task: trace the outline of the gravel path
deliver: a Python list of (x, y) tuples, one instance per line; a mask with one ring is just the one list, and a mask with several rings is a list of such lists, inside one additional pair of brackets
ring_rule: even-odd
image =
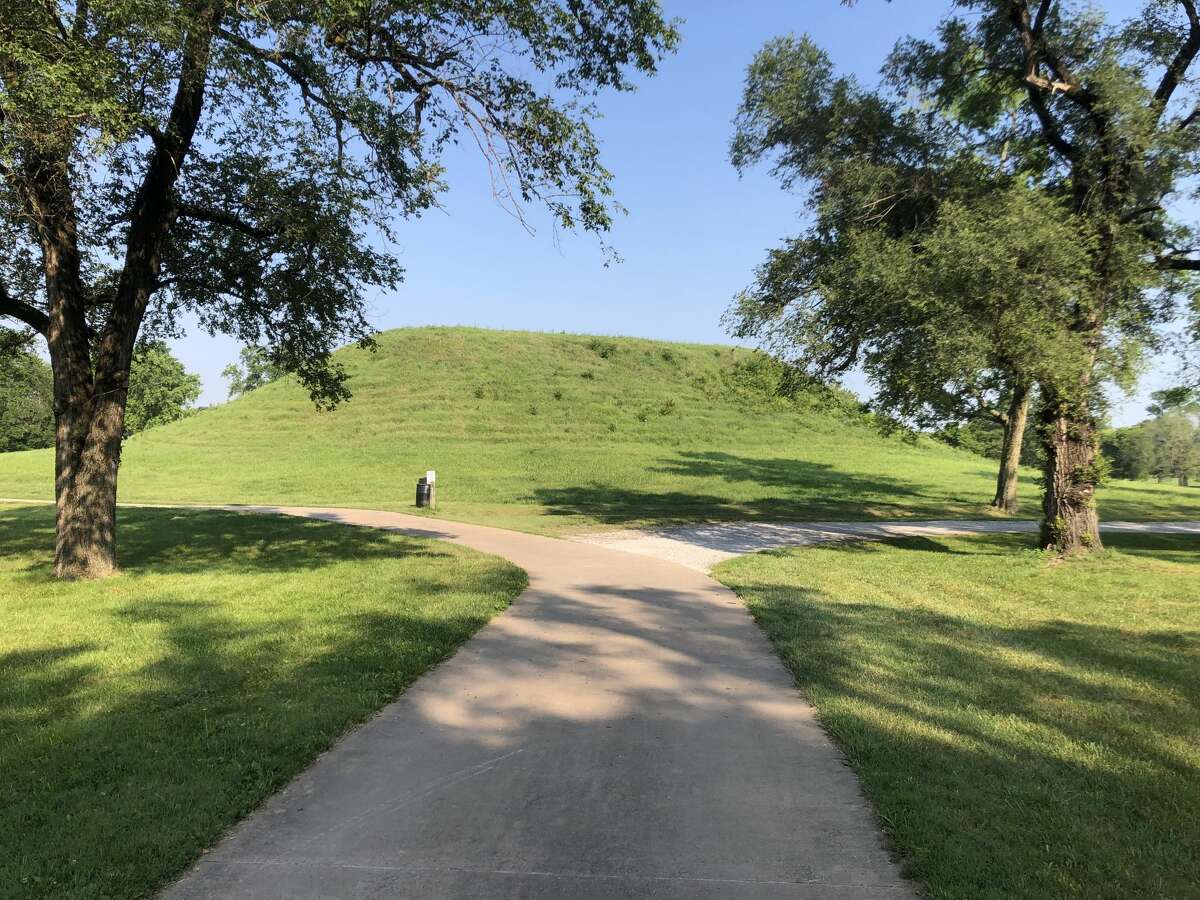
[[(732, 522), (682, 526), (660, 529), (610, 531), (578, 536), (577, 541), (668, 561), (705, 573), (719, 563), (739, 555), (790, 546), (802, 546), (831, 541), (875, 539), (903, 536), (927, 536), (981, 533), (1035, 533), (1037, 522), (1016, 520), (986, 520), (980, 521), (931, 520), (925, 521), (829, 522), (764, 523), (760, 522)], [(1200, 521), (1147, 523), (1109, 522), (1101, 524), (1102, 532), (1122, 532), (1200, 534)]]

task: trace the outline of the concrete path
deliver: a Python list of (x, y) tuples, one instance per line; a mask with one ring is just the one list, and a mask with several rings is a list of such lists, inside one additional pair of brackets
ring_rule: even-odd
[[(620, 551), (653, 557), (706, 573), (718, 563), (743, 554), (790, 546), (802, 546), (831, 541), (873, 539), (902, 536), (927, 536), (981, 533), (1035, 533), (1039, 525), (1032, 521), (1006, 520), (963, 521), (957, 520), (909, 521), (764, 523), (758, 522), (736, 522), (693, 525), (659, 529), (613, 531), (579, 536), (575, 540)], [(1117, 533), (1122, 532), (1200, 534), (1200, 521), (1147, 523), (1107, 522), (1101, 524), (1101, 532)]]
[(512, 607), (363, 727), (355, 731), (234, 830), (164, 895), (181, 898), (487, 898), (657, 898), (687, 900), (906, 898), (915, 896), (888, 856), (854, 778), (737, 597), (707, 576), (668, 562), (598, 546), (392, 513), (324, 509), (256, 508), (449, 540), (507, 558), (528, 571), (531, 585)]

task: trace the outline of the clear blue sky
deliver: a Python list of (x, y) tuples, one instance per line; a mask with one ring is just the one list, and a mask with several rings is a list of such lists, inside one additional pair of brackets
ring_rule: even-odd
[[(606, 269), (595, 237), (556, 233), (533, 211), (532, 221), (543, 224), (532, 237), (493, 201), (483, 160), (465, 149), (448, 157), (450, 190), (443, 198), (444, 209), (400, 225), (398, 241), (407, 280), (397, 293), (372, 298), (372, 322), (381, 329), (417, 324), (458, 324), (505, 328), (632, 335), (684, 341), (728, 342), (719, 321), (733, 294), (748, 283), (766, 249), (800, 228), (801, 197), (784, 193), (762, 170), (739, 178), (727, 160), (727, 146), (747, 64), (764, 41), (780, 33), (807, 32), (829, 51), (838, 67), (872, 83), (877, 79), (879, 66), (897, 38), (907, 33), (927, 34), (949, 6), (944, 0), (863, 0), (849, 9), (836, 0), (734, 3), (727, 0), (666, 0), (668, 13), (684, 18), (680, 50), (634, 93), (604, 95), (599, 103), (605, 117), (597, 125), (607, 166), (615, 173), (617, 199), (628, 208), (608, 237), (624, 261)], [(218, 374), (239, 349), (231, 340), (194, 333), (174, 345), (187, 366), (204, 378), (203, 404), (222, 401), (227, 387)], [(1144, 417), (1145, 397), (1121, 405), (1117, 419), (1120, 424)], [(1153, 374), (1145, 380), (1148, 388), (1162, 378)], [(862, 380), (852, 379), (850, 386), (863, 392)]]

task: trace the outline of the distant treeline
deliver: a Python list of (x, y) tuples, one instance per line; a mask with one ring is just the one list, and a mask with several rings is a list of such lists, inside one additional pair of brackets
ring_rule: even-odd
[[(46, 448), (54, 445), (55, 431), (53, 377), (50, 365), (30, 349), (30, 342), (23, 333), (0, 329), (0, 452)], [(163, 342), (145, 341), (136, 349), (131, 368), (128, 399), (125, 414), (125, 435), (180, 419), (194, 411), (192, 406), (201, 394), (200, 376), (188, 372)]]

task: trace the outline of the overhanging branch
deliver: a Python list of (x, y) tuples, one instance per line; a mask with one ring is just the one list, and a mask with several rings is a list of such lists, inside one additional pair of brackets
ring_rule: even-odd
[(49, 328), (49, 318), (46, 313), (30, 305), (11, 296), (4, 285), (0, 283), (0, 315), (16, 319), (34, 330), (43, 336), (46, 336)]
[(1161, 270), (1192, 271), (1200, 271), (1200, 259), (1190, 258), (1187, 254), (1199, 252), (1198, 250), (1182, 250), (1158, 256), (1155, 260), (1156, 266)]
[(1178, 86), (1185, 77), (1188, 69), (1200, 50), (1200, 21), (1194, 0), (1178, 0), (1184, 9), (1189, 23), (1188, 35), (1180, 46), (1164, 74), (1153, 96), (1152, 102), (1160, 115)]
[(227, 211), (184, 203), (179, 206), (179, 217), (225, 226), (257, 239), (263, 240), (273, 236), (275, 232), (254, 225)]

